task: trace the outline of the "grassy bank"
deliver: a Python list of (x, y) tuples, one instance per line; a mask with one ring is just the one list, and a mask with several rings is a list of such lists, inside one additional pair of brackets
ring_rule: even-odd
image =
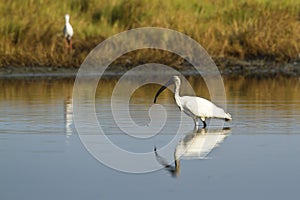
[[(197, 41), (207, 50), (209, 54), (216, 58), (245, 59), (261, 59), (279, 62), (287, 62), (298, 57), (300, 50), (300, 2), (292, 0), (281, 1), (263, 0), (246, 0), (242, 1), (226, 0), (192, 0), (188, 1), (172, 0), (161, 1), (157, 0), (68, 0), (61, 1), (42, 0), (13, 0), (9, 1), (0, 1), (0, 66), (79, 66), (89, 52), (99, 43), (105, 39), (119, 32), (133, 28), (147, 26), (155, 26), (173, 29), (185, 33)], [(62, 31), (64, 24), (64, 13), (68, 13), (72, 16), (70, 21), (75, 31), (73, 39), (74, 49), (71, 54), (65, 51)], [(145, 51), (126, 55), (132, 57), (132, 63), (140, 63), (142, 58), (146, 62), (156, 56), (158, 62), (167, 57), (152, 51), (145, 56)], [(168, 62), (175, 62), (172, 55)], [(121, 58), (119, 62), (123, 62)]]

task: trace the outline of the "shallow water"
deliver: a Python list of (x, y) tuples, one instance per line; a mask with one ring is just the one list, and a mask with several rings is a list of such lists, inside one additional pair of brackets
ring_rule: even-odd
[[(178, 131), (179, 110), (172, 99), (172, 92), (166, 91), (160, 96), (159, 103), (165, 107), (168, 115), (166, 126), (156, 135), (146, 131), (133, 136), (126, 135), (116, 124), (110, 111), (110, 97), (116, 82), (115, 78), (102, 80), (95, 96), (95, 107), (98, 119), (108, 139), (121, 148), (132, 152), (147, 153), (160, 169), (152, 172), (137, 174), (120, 172), (104, 165), (87, 151), (73, 124), (72, 99), (73, 79), (27, 79), (0, 79), (0, 156), (1, 160), (0, 171), (0, 199), (130, 199), (140, 198), (147, 199), (179, 199), (193, 197), (215, 199), (281, 199), (285, 198), (292, 199), (298, 197), (298, 190), (300, 183), (300, 161), (299, 157), (300, 147), (300, 80), (295, 78), (253, 79), (238, 78), (224, 80), (227, 98), (227, 110), (233, 117), (233, 121), (224, 125), (228, 128), (220, 131), (216, 126), (217, 120), (212, 120), (209, 126), (213, 128), (206, 134), (205, 130), (193, 131), (193, 121), (183, 115), (182, 128)], [(135, 123), (141, 126), (147, 126), (150, 122), (149, 109), (152, 105), (153, 98), (159, 85), (148, 85), (138, 89), (130, 98), (130, 114)], [(100, 144), (101, 156), (111, 157), (112, 153), (104, 136), (95, 139), (93, 135), (88, 145)], [(208, 90), (200, 79), (189, 77), (188, 79), (197, 95), (209, 98)], [(170, 162), (188, 144), (192, 146), (178, 160), (180, 164), (176, 169), (172, 162), (171, 167), (163, 167), (165, 161)], [(164, 116), (157, 110), (152, 110), (158, 125)], [(125, 129), (132, 129), (127, 118), (119, 116)], [(175, 136), (174, 142), (166, 152), (160, 149), (171, 141)], [(132, 167), (142, 165), (142, 163), (130, 163)], [(93, 133), (88, 124), (83, 128)], [(158, 157), (153, 150), (155, 145), (158, 149)]]

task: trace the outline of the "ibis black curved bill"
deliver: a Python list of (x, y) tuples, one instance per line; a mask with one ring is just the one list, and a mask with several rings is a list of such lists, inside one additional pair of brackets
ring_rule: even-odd
[(156, 94), (154, 100), (154, 102), (155, 104), (158, 97), (160, 94), (161, 93), (170, 85), (173, 83), (172, 79), (170, 80), (164, 85), (160, 88)]
[(156, 94), (154, 99), (154, 103), (156, 103), (157, 97), (159, 96), (162, 91), (163, 93), (163, 89), (164, 91), (167, 87), (166, 86), (162, 86)]

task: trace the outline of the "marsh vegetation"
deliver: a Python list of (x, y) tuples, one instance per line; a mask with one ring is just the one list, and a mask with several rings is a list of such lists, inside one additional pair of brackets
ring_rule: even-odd
[[(201, 1), (193, 0), (189, 1), (171, 0), (162, 1), (156, 0), (110, 0), (67, 0), (63, 1), (39, 0), (15, 0), (7, 2), (0, 1), (0, 66), (37, 66), (78, 67), (90, 51), (99, 43), (109, 37), (120, 32), (133, 28), (149, 26), (169, 28), (186, 34), (197, 41), (215, 58), (220, 58), (246, 60), (258, 59), (279, 62), (286, 62), (298, 58), (300, 51), (300, 2), (291, 0), (283, 1), (259, 0), (245, 0), (241, 1), (225, 0), (205, 0)], [(132, 63), (147, 62), (156, 55), (156, 62), (160, 62), (163, 58), (167, 64), (179, 65), (172, 56), (152, 50), (151, 52), (136, 52), (130, 55)], [(62, 30), (64, 23), (64, 16), (67, 12), (71, 15), (70, 21), (75, 31), (73, 39), (74, 49), (71, 55), (65, 52)], [(118, 60), (121, 63), (128, 58)]]

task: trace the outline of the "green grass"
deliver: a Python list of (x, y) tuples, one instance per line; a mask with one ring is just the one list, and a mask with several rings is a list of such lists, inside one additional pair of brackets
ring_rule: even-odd
[[(300, 1), (290, 0), (283, 1), (279, 0), (245, 0), (241, 1), (227, 0), (192, 0), (188, 1), (178, 0), (167, 0), (163, 1), (155, 0), (68, 0), (61, 1), (42, 0), (13, 0), (9, 1), (0, 1), (0, 66), (6, 66), (10, 65), (17, 66), (79, 66), (87, 55), (98, 43), (111, 36), (125, 30), (139, 27), (150, 26), (170, 28), (184, 33), (190, 36), (200, 43), (213, 57), (221, 57), (237, 59), (260, 59), (284, 62), (297, 58), (300, 52)], [(64, 16), (67, 12), (71, 15), (70, 21), (75, 31), (73, 39), (74, 45), (74, 50), (71, 55), (65, 51), (62, 31), (64, 24)], [(139, 55), (137, 59), (144, 56)]]

